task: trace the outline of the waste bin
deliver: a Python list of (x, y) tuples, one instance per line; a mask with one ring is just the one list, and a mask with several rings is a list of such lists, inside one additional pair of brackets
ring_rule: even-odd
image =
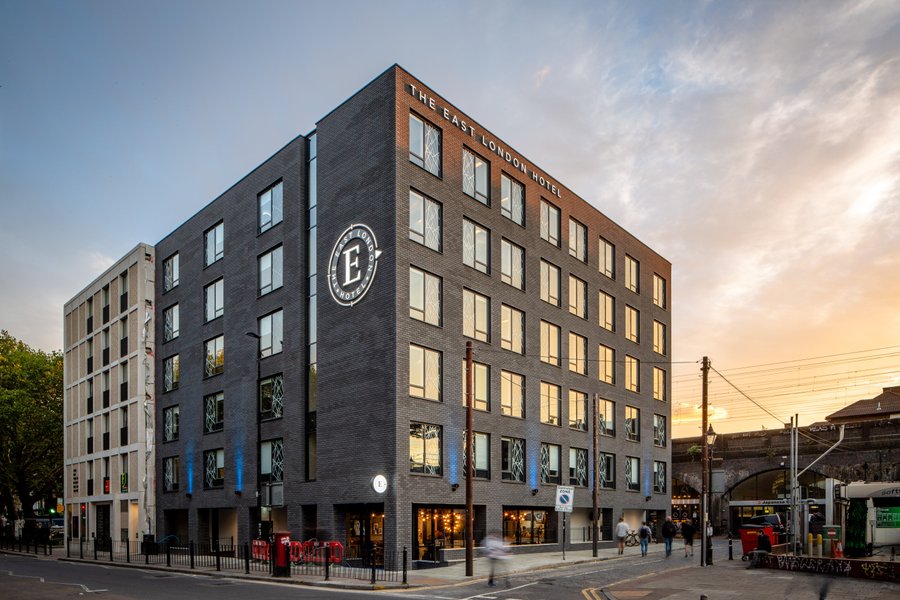
[(159, 551), (157, 543), (154, 538), (154, 535), (150, 534), (144, 534), (141, 545), (141, 553), (144, 555), (156, 555)]
[(751, 552), (756, 550), (758, 546), (760, 533), (766, 535), (769, 539), (773, 546), (777, 543), (772, 525), (771, 526), (743, 525), (739, 530), (742, 546), (742, 554), (745, 558)]
[(274, 534), (274, 561), (273, 576), (290, 576), (290, 532), (279, 532)]

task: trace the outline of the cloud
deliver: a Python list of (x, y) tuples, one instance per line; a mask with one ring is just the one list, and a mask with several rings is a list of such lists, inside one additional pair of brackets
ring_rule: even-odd
[(545, 65), (533, 74), (534, 79), (535, 87), (539, 88), (543, 85), (544, 81), (551, 71), (551, 67), (549, 65)]

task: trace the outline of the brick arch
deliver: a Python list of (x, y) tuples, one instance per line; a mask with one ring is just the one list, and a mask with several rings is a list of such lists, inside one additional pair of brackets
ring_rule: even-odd
[[(723, 497), (730, 500), (734, 499), (733, 493), (742, 485), (761, 475), (774, 474), (777, 479), (780, 475), (786, 479), (790, 477), (790, 470), (785, 468), (773, 468), (763, 469), (747, 475), (741, 479), (733, 483), (730, 487), (726, 489)], [(824, 480), (828, 475), (812, 469), (805, 472), (801, 475), (799, 483), (801, 486), (816, 482), (818, 480)], [(771, 491), (767, 494), (760, 494), (758, 490), (751, 499), (763, 499), (768, 498)], [(789, 493), (786, 489), (783, 493)]]

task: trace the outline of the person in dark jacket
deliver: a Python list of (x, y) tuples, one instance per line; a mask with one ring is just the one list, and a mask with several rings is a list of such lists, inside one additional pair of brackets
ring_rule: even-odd
[(694, 554), (693, 549), (693, 542), (696, 531), (695, 526), (689, 521), (685, 521), (681, 526), (681, 532), (684, 542), (685, 557), (688, 557), (689, 550), (692, 558)]
[(672, 551), (672, 546), (674, 538), (677, 533), (677, 527), (673, 522), (671, 516), (667, 516), (661, 531), (665, 546), (665, 555), (667, 559), (670, 556)]

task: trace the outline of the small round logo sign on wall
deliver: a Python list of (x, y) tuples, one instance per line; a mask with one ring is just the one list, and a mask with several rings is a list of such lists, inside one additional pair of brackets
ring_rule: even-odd
[(330, 292), (336, 302), (345, 306), (352, 306), (361, 300), (370, 287), (375, 275), (378, 259), (381, 254), (374, 234), (368, 226), (361, 224), (353, 224), (341, 234), (332, 251), (330, 258), (328, 275)]

